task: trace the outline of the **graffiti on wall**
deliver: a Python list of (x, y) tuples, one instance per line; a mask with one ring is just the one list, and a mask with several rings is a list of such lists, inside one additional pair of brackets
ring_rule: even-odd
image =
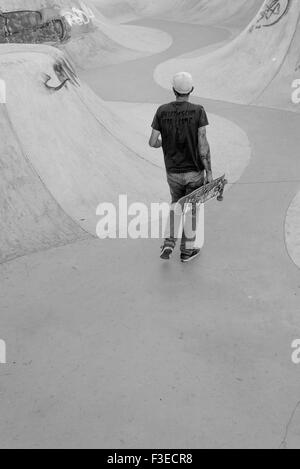
[(59, 85), (51, 85), (51, 81), (53, 77), (47, 74), (45, 75), (45, 79), (44, 83), (47, 89), (54, 91), (58, 91), (65, 87), (70, 83), (75, 86), (80, 86), (79, 80), (75, 71), (73, 67), (68, 60), (64, 58), (64, 59), (57, 60), (53, 67), (54, 72), (56, 77), (59, 81)]
[(28, 11), (0, 12), (0, 43), (52, 43), (65, 42), (70, 39), (70, 27), (64, 18), (57, 16), (57, 12), (55, 9), (51, 19), (47, 21), (44, 21), (42, 11)]
[(280, 22), (283, 17), (288, 13), (291, 2), (291, 0), (271, 0), (267, 1), (258, 18), (255, 24), (250, 28), (250, 32), (256, 29), (273, 26)]
[(79, 0), (72, 9), (61, 10), (55, 7), (51, 9), (45, 8), (38, 11), (32, 11), (28, 10), (20, 11), (2, 12), (0, 9), (0, 43), (66, 43), (71, 37), (71, 31), (74, 26), (85, 26), (91, 24), (95, 16), (92, 10)]
[(81, 26), (90, 24), (95, 17), (95, 16), (92, 10), (86, 6), (83, 2), (80, 1), (79, 4), (80, 8), (74, 7), (71, 8), (71, 10), (62, 10), (62, 15), (63, 15), (70, 26)]

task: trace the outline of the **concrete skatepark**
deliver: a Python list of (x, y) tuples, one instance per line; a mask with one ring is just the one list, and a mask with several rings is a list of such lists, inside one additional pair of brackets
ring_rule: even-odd
[[(7, 345), (7, 364), (0, 366), (1, 448), (300, 448), (300, 366), (292, 362), (292, 341), (300, 338), (299, 309), (300, 282), (299, 103), (292, 98), (295, 80), (299, 79), (299, 0), (242, 2), (211, 0), (144, 1), (0, 0), (0, 11), (54, 9), (62, 16), (83, 10), (89, 18), (71, 20), (71, 40), (61, 44), (0, 44), (0, 77), (7, 85), (0, 113), (1, 140), (0, 337)], [(102, 201), (116, 203), (120, 194), (127, 194), (130, 201), (149, 203), (169, 200), (161, 153), (147, 147), (152, 118), (159, 104), (173, 100), (169, 84), (173, 73), (184, 68), (193, 72), (196, 87), (193, 100), (205, 106), (211, 124), (208, 130), (215, 177), (225, 173), (230, 181), (223, 205), (212, 203), (206, 207), (206, 240), (201, 259), (187, 267), (180, 264), (177, 254), (168, 265), (159, 262), (160, 240), (100, 240), (96, 238), (97, 207)], [(55, 92), (64, 77), (68, 85)], [(43, 86), (47, 76), (52, 90)]]

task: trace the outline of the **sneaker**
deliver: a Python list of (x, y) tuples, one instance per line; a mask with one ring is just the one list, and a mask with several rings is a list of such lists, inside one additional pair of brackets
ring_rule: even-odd
[(189, 254), (183, 253), (181, 253), (181, 262), (186, 263), (187, 263), (193, 260), (201, 254), (201, 249), (193, 249)]
[(174, 248), (170, 246), (164, 245), (161, 249), (161, 253), (160, 258), (163, 260), (169, 260), (172, 254), (173, 254)]

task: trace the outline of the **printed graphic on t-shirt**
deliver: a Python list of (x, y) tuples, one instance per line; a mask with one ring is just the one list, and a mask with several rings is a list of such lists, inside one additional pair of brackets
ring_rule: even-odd
[(161, 132), (166, 166), (168, 172), (182, 172), (197, 171), (202, 169), (201, 163), (199, 158), (198, 139), (198, 128), (208, 125), (207, 116), (202, 106), (195, 105), (186, 102), (180, 103), (176, 102), (161, 107), (157, 112), (153, 122), (152, 127)]

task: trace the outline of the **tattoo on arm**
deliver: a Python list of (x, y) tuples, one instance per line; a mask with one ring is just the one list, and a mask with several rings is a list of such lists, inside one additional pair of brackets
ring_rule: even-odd
[(206, 129), (207, 128), (203, 127), (199, 129), (198, 134), (199, 150), (202, 161), (206, 171), (212, 171), (210, 146), (207, 139)]

